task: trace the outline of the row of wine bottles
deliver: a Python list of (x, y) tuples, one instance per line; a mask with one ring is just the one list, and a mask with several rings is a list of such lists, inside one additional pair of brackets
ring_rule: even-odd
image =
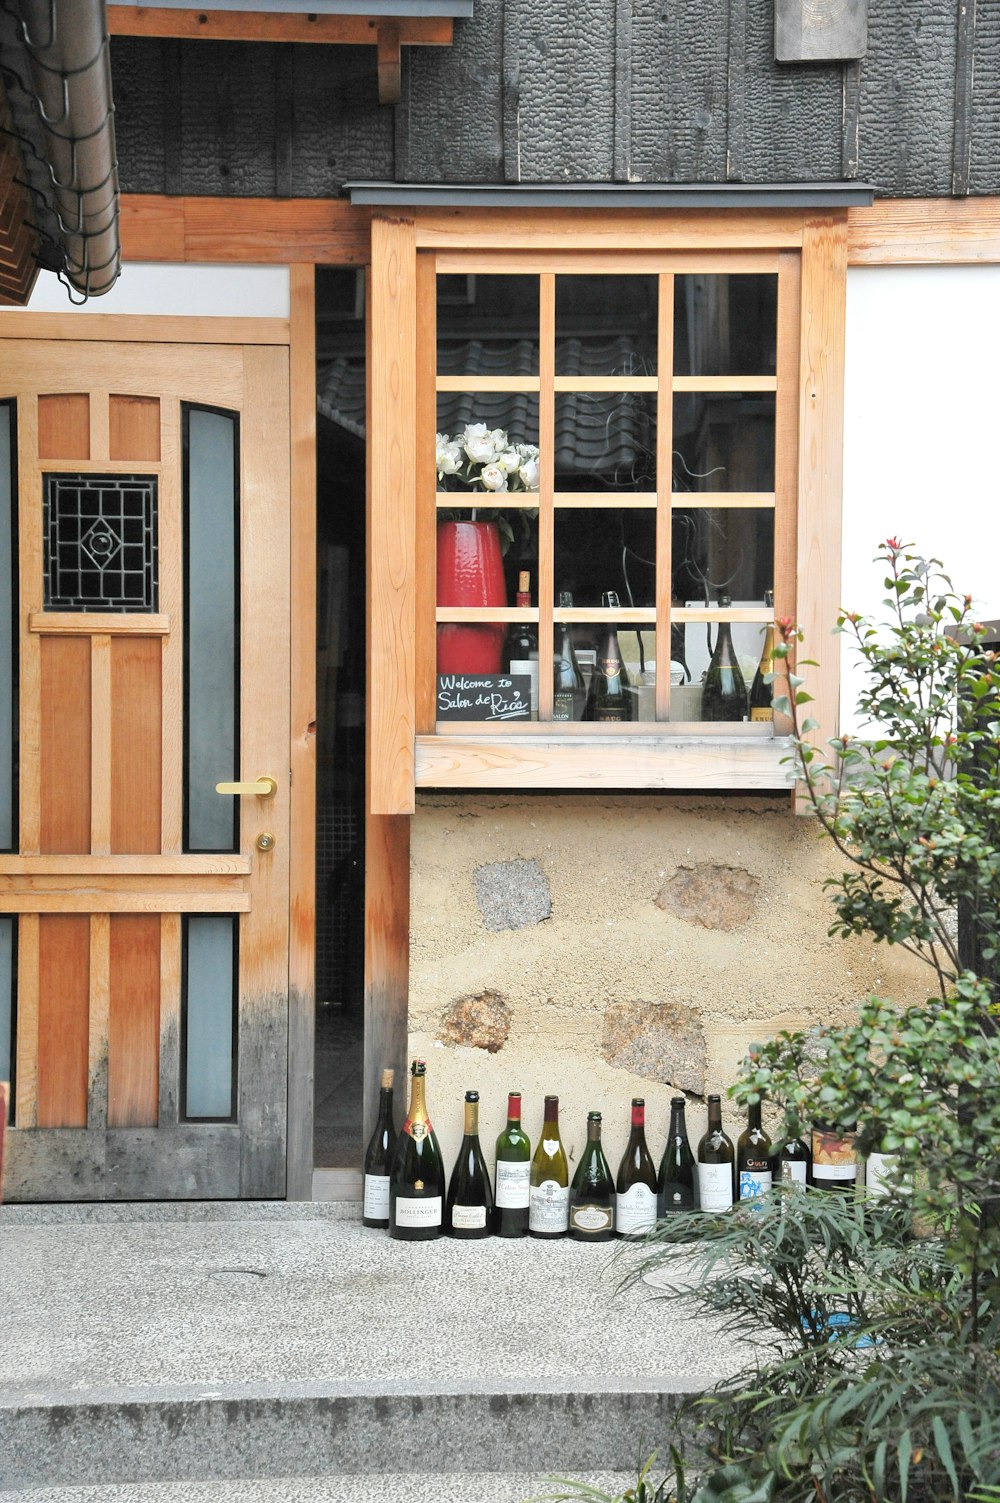
[[(447, 1232), (458, 1238), (531, 1236), (596, 1241), (644, 1234), (661, 1217), (690, 1211), (727, 1211), (735, 1202), (767, 1195), (776, 1178), (822, 1189), (853, 1190), (859, 1172), (852, 1134), (817, 1126), (810, 1139), (787, 1138), (775, 1148), (761, 1124), (761, 1105), (750, 1106), (748, 1124), (735, 1145), (723, 1129), (720, 1095), (708, 1095), (708, 1126), (694, 1154), (687, 1136), (684, 1096), (673, 1097), (666, 1145), (657, 1171), (646, 1142), (644, 1100), (633, 1097), (630, 1137), (614, 1177), (601, 1145), (601, 1112), (588, 1112), (586, 1144), (571, 1182), (568, 1161), (560, 1136), (557, 1096), (545, 1096), (543, 1128), (534, 1153), (521, 1124), (521, 1093), (509, 1093), (506, 1126), (497, 1139), (495, 1173), (492, 1184), (478, 1135), (478, 1091), (466, 1091), (464, 1136), (447, 1188), (441, 1151), (427, 1112), (424, 1060), (413, 1061), (411, 1099), (402, 1131), (396, 1135), (393, 1122), (393, 1071), (382, 1071), (379, 1116), (364, 1163), (364, 1225), (386, 1228), (400, 1240), (424, 1240)], [(868, 1162), (869, 1189), (880, 1190), (887, 1184), (892, 1164), (888, 1156), (872, 1154)]]

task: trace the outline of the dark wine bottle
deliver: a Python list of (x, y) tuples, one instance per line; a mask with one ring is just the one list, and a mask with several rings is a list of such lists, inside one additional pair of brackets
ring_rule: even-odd
[(370, 1227), (387, 1228), (389, 1224), (390, 1171), (396, 1143), (396, 1135), (393, 1119), (393, 1096), (394, 1074), (393, 1069), (384, 1069), (381, 1076), (378, 1118), (364, 1158), (364, 1187), (363, 1224)]
[(790, 1115), (786, 1119), (784, 1137), (775, 1148), (773, 1160), (773, 1174), (775, 1180), (780, 1180), (783, 1185), (804, 1188), (811, 1182), (811, 1155), (808, 1141), (802, 1135), (800, 1125), (795, 1117)]
[(559, 1132), (558, 1096), (546, 1096), (544, 1100), (544, 1122), (531, 1167), (530, 1190), (529, 1234), (538, 1238), (553, 1238), (565, 1235), (568, 1227), (569, 1206), (568, 1163)]
[(641, 1235), (655, 1227), (657, 1214), (657, 1184), (655, 1167), (646, 1143), (644, 1099), (633, 1097), (632, 1104), (630, 1137), (618, 1169), (616, 1182), (615, 1229), (619, 1236)]
[(697, 1172), (700, 1210), (705, 1211), (723, 1211), (732, 1208), (735, 1196), (735, 1152), (733, 1143), (722, 1129), (721, 1098), (719, 1094), (710, 1094), (707, 1099), (708, 1107), (708, 1123), (706, 1132), (699, 1142), (697, 1157)]
[[(747, 716), (747, 694), (745, 681), (733, 646), (730, 624), (725, 621), (719, 623), (715, 648), (704, 680), (702, 696), (702, 721), (744, 721)], [(721, 609), (728, 609), (732, 603), (728, 594), (720, 594), (718, 604)]]
[(737, 1144), (737, 1197), (739, 1201), (751, 1200), (762, 1197), (770, 1191), (772, 1183), (771, 1139), (761, 1126), (761, 1102), (748, 1106), (748, 1128), (741, 1134)]
[(688, 1140), (685, 1118), (685, 1097), (671, 1097), (671, 1115), (666, 1145), (660, 1166), (658, 1180), (658, 1212), (662, 1216), (695, 1210), (695, 1160)]
[[(556, 623), (553, 671), (553, 721), (565, 722), (582, 720), (587, 698), (583, 677), (576, 658), (572, 641), (572, 629), (567, 622)], [(559, 609), (571, 609), (573, 605), (572, 593), (562, 592), (559, 596)]]
[[(750, 691), (749, 702), (750, 721), (773, 722), (773, 684), (765, 681), (765, 676), (773, 672), (772, 656), (775, 638), (775, 629), (773, 621), (767, 623), (761, 655)], [(773, 591), (767, 590), (765, 594), (766, 605), (773, 610)]]
[[(616, 627), (611, 623), (601, 639), (587, 697), (584, 720), (608, 723), (631, 721), (632, 716), (632, 700), (627, 672), (621, 656)], [(602, 595), (602, 608), (620, 610), (619, 596), (612, 591)]]
[(614, 1232), (615, 1210), (615, 1184), (601, 1145), (601, 1112), (588, 1112), (587, 1125), (587, 1141), (571, 1185), (569, 1204), (569, 1237), (574, 1240), (590, 1242), (611, 1240)]
[(480, 1143), (478, 1126), (479, 1092), (471, 1090), (465, 1093), (465, 1109), (464, 1136), (450, 1180), (446, 1206), (446, 1226), (454, 1237), (460, 1239), (478, 1239), (490, 1236), (493, 1199), (489, 1176)]
[[(532, 623), (520, 621), (511, 623), (506, 637), (505, 658), (509, 667), (512, 662), (520, 660), (537, 660), (538, 654), (537, 630)], [(516, 594), (516, 607), (521, 608), (531, 608), (530, 571), (519, 571), (518, 588)]]
[(390, 1177), (389, 1233), (394, 1238), (408, 1241), (433, 1239), (441, 1235), (445, 1192), (445, 1174), (440, 1148), (426, 1109), (425, 1092), (426, 1062), (418, 1058), (411, 1064), (411, 1094), (407, 1116), (397, 1141)]
[(814, 1124), (812, 1135), (812, 1185), (817, 1189), (853, 1194), (856, 1189), (858, 1169), (855, 1138), (856, 1130), (855, 1125), (842, 1129), (834, 1124)]
[(522, 1237), (528, 1232), (531, 1175), (530, 1144), (528, 1136), (521, 1127), (521, 1092), (511, 1092), (508, 1097), (507, 1122), (496, 1143), (496, 1185), (493, 1216), (493, 1232), (502, 1237)]

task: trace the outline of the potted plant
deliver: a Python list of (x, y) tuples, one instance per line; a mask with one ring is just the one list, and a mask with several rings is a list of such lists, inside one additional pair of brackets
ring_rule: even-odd
[[(437, 603), (441, 606), (468, 607), (504, 607), (508, 604), (503, 562), (504, 545), (513, 537), (509, 522), (502, 512), (491, 510), (489, 519), (480, 519), (474, 506), (470, 518), (446, 510), (439, 515), (437, 538)], [(436, 435), (436, 464), (439, 489), (495, 495), (515, 491), (538, 491), (539, 453), (537, 446), (511, 443), (504, 429), (489, 429), (485, 423), (474, 423), (453, 436)], [(502, 623), (447, 623), (437, 627), (437, 665), (439, 673), (493, 673), (501, 671), (506, 629)]]

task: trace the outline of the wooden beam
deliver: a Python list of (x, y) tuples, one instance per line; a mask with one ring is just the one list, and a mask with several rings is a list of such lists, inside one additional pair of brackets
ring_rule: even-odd
[(369, 814), (366, 819), (365, 851), (364, 1064), (363, 1142), (368, 1143), (378, 1110), (380, 1071), (388, 1066), (396, 1071), (396, 1100), (405, 1105), (407, 1089), (406, 1066), (408, 1030), (409, 928), (410, 892), (410, 820), (404, 816), (377, 816)]
[[(123, 4), (108, 5), (108, 27), (110, 34), (159, 38), (358, 45), (375, 44), (386, 19), (378, 16), (271, 13), (258, 11), (179, 9)], [(446, 46), (453, 42), (454, 20), (450, 17), (402, 17), (397, 22), (401, 45)]]
[(232, 263), (366, 265), (370, 258), (371, 209), (332, 199), (202, 198), (124, 195), (121, 204), (121, 231), (125, 260), (139, 261)]
[(400, 23), (395, 20), (382, 22), (378, 27), (377, 62), (379, 103), (383, 105), (394, 105), (399, 103), (401, 88), (401, 46)]
[(1000, 197), (963, 198), (880, 200), (868, 208), (853, 208), (848, 211), (848, 259), (850, 265), (950, 264), (1000, 264)]

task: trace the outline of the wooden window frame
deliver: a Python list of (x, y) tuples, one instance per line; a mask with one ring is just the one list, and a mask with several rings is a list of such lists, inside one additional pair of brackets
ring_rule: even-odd
[[(775, 614), (795, 617), (805, 626), (807, 655), (826, 659), (815, 684), (824, 734), (835, 734), (839, 678), (835, 654), (814, 647), (838, 606), (848, 212), (637, 211), (630, 213), (539, 210), (517, 214), (427, 211), (404, 218), (375, 212), (372, 224), (372, 309), (369, 356), (371, 432), (369, 674), (369, 801), (372, 814), (412, 813), (417, 788), (772, 789), (792, 786), (787, 735), (756, 736), (744, 729), (666, 722), (667, 685), (657, 690), (659, 720), (604, 730), (539, 723), (497, 730), (473, 724), (442, 729), (434, 723), (435, 560), (436, 479), (430, 439), (436, 427), (435, 277), (438, 272), (524, 270), (551, 278), (559, 269), (655, 271), (769, 269), (779, 274)], [(669, 548), (670, 495), (658, 496), (658, 549)], [(539, 612), (539, 660), (551, 658), (552, 613)], [(663, 597), (669, 594), (669, 569), (660, 565), (657, 592), (658, 632), (667, 631)], [(552, 528), (553, 500), (542, 474), (539, 527)], [(542, 411), (540, 438), (544, 464), (548, 416)], [(551, 599), (551, 578), (540, 579), (539, 598)], [(542, 296), (543, 319), (552, 317), (551, 290)]]

